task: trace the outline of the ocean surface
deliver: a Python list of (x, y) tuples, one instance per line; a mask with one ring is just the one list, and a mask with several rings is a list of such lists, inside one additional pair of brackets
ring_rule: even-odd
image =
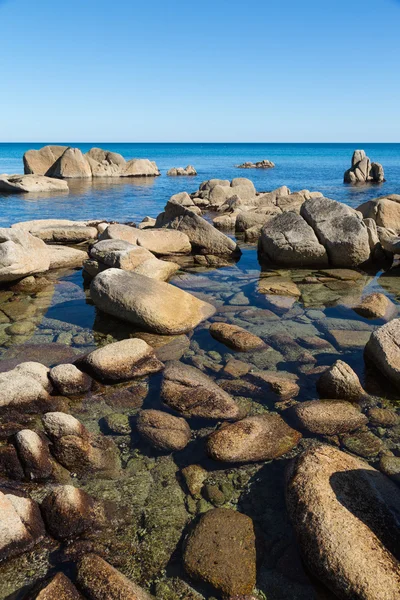
[[(155, 217), (161, 211), (170, 196), (181, 191), (194, 191), (202, 181), (212, 178), (230, 179), (242, 176), (251, 178), (259, 191), (268, 191), (285, 184), (293, 191), (304, 189), (323, 192), (325, 196), (345, 202), (354, 207), (371, 198), (392, 193), (400, 193), (400, 144), (189, 144), (167, 143), (154, 144), (130, 143), (65, 143), (60, 140), (60, 144), (78, 147), (84, 152), (95, 146), (122, 154), (126, 159), (145, 158), (156, 161), (162, 175), (156, 178), (112, 180), (70, 181), (70, 194), (48, 195), (0, 195), (0, 226), (7, 226), (16, 221), (44, 218), (96, 219), (100, 218), (123, 221), (139, 220), (147, 215)], [(373, 161), (382, 163), (387, 181), (380, 185), (349, 186), (343, 183), (343, 173), (350, 165), (353, 150), (362, 147)], [(0, 144), (0, 173), (23, 173), (22, 155), (29, 149), (41, 147), (47, 143), (32, 143)], [(198, 177), (166, 177), (168, 168), (192, 164), (198, 172)], [(277, 166), (273, 169), (237, 169), (234, 165), (263, 159), (272, 160)]]

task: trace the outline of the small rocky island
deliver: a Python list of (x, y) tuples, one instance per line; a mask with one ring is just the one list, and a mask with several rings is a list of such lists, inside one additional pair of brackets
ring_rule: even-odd
[(188, 165), (188, 166), (184, 168), (182, 167), (175, 167), (168, 170), (167, 175), (170, 176), (194, 176), (198, 175), (196, 170), (192, 165)]
[(346, 171), (344, 175), (344, 182), (352, 184), (373, 182), (374, 183), (381, 183), (385, 181), (383, 167), (380, 163), (372, 162), (366, 155), (365, 150), (355, 150), (352, 157), (352, 167)]
[(248, 161), (250, 162), (244, 162), (243, 164), (237, 165), (237, 168), (246, 169), (253, 169), (255, 168), (260, 169), (264, 169), (275, 168), (275, 164), (271, 161), (265, 159), (260, 161), (254, 162)]

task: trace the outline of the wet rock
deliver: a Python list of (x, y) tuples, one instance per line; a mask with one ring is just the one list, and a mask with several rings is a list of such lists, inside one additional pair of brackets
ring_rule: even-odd
[(351, 452), (365, 458), (371, 458), (378, 455), (383, 446), (382, 440), (369, 431), (367, 432), (359, 432), (342, 436), (341, 441), (344, 447)]
[(370, 332), (366, 331), (358, 330), (343, 330), (329, 329), (329, 334), (333, 337), (334, 341), (338, 347), (346, 350), (354, 348), (364, 348), (368, 341), (370, 337)]
[(239, 351), (253, 350), (265, 347), (265, 344), (261, 338), (253, 334), (238, 326), (224, 323), (213, 323), (209, 329), (211, 336), (232, 349)]
[(45, 534), (44, 526), (38, 506), (34, 500), (0, 492), (0, 561), (20, 554), (29, 550), (42, 540)]
[(278, 276), (273, 276), (271, 277), (264, 277), (259, 280), (258, 285), (258, 292), (261, 294), (273, 295), (282, 296), (289, 296), (297, 298), (301, 295), (301, 292), (297, 285), (290, 279)]
[(168, 170), (167, 175), (170, 176), (196, 176), (197, 172), (193, 166), (189, 165), (185, 168), (181, 167), (175, 167)]
[(297, 378), (296, 376), (288, 373), (264, 371), (254, 371), (249, 376), (250, 380), (263, 388), (266, 388), (277, 396), (282, 400), (286, 400), (297, 396), (300, 390), (299, 386), (296, 382)]
[(325, 371), (317, 381), (317, 389), (320, 397), (330, 399), (343, 399), (355, 402), (359, 401), (367, 395), (362, 387), (357, 375), (349, 365), (341, 360), (337, 360), (334, 364)]
[(154, 348), (157, 358), (163, 362), (171, 360), (179, 360), (188, 349), (189, 351), (190, 342), (189, 338), (185, 335), (170, 336), (154, 334), (147, 332), (136, 332), (135, 336), (145, 341)]
[(218, 461), (233, 463), (247, 463), (275, 459), (285, 454), (295, 447), (301, 438), (301, 434), (287, 425), (279, 415), (272, 413), (259, 416), (249, 417), (229, 425), (223, 426), (208, 437), (206, 444), (206, 451), (211, 458)]
[[(122, 269), (128, 271), (132, 271), (144, 262), (153, 258), (153, 255), (147, 250), (136, 245), (120, 239), (103, 239), (92, 246), (90, 250), (90, 256), (92, 260), (95, 260), (108, 267)], [(109, 226), (112, 227), (124, 227), (136, 231), (134, 228), (125, 226)]]
[(48, 250), (50, 259), (49, 269), (74, 268), (78, 268), (82, 266), (84, 261), (87, 259), (87, 253), (81, 250), (64, 246), (49, 246)]
[(398, 388), (400, 388), (400, 319), (394, 319), (379, 328), (372, 333), (365, 348), (365, 359), (370, 362), (386, 377)]
[(63, 573), (59, 572), (53, 578), (50, 583), (43, 588), (36, 597), (36, 600), (83, 600), (83, 596), (79, 593), (77, 589), (67, 577)]
[(390, 427), (394, 426), (400, 423), (400, 416), (393, 410), (382, 408), (374, 407), (369, 409), (368, 413), (368, 417), (371, 424), (375, 426)]
[(385, 455), (380, 458), (379, 468), (384, 474), (388, 476), (400, 485), (400, 457), (396, 456), (391, 456)]
[(398, 538), (399, 532), (398, 515), (400, 510), (398, 488), (390, 479), (360, 459), (350, 456), (331, 446), (317, 446), (311, 448), (298, 457), (288, 470), (286, 495), (288, 511), (292, 521), (303, 558), (309, 570), (340, 598), (348, 599), (383, 600), (397, 596), (400, 585), (400, 574), (398, 566)]
[(193, 497), (198, 497), (201, 493), (204, 482), (208, 475), (208, 472), (204, 468), (197, 464), (193, 464), (186, 467), (182, 469), (182, 474), (185, 480), (185, 482), (189, 491)]
[(73, 364), (60, 364), (50, 370), (50, 377), (53, 384), (60, 394), (67, 396), (78, 395), (89, 391), (92, 385), (92, 379), (86, 374), (81, 371)]
[(221, 374), (225, 377), (239, 378), (245, 375), (250, 371), (251, 367), (248, 363), (235, 359), (229, 359), (223, 369)]
[(346, 432), (353, 431), (366, 424), (368, 420), (366, 416), (362, 414), (358, 408), (349, 402), (342, 400), (312, 400), (297, 404), (291, 410), (293, 417), (300, 428), (312, 433), (317, 434), (333, 435)]
[(136, 338), (116, 342), (94, 350), (78, 363), (100, 380), (121, 381), (143, 376), (160, 371), (165, 366), (156, 357), (153, 349), (143, 340)]
[(381, 293), (374, 293), (366, 296), (360, 304), (353, 307), (353, 310), (363, 317), (370, 319), (389, 319), (394, 316), (397, 311), (395, 306), (391, 301), (391, 300)]
[(213, 380), (197, 369), (177, 361), (171, 361), (167, 366), (164, 372), (161, 393), (162, 400), (171, 408), (187, 417), (198, 417), (210, 419), (237, 419), (240, 414), (240, 409), (231, 396), (219, 387)]
[[(10, 444), (6, 446), (0, 446), (0, 475), (5, 478), (14, 480), (21, 481), (25, 480), (25, 474), (20, 461), (16, 450), (13, 445)], [(14, 425), (18, 428), (18, 423)]]
[(41, 511), (48, 530), (53, 537), (61, 540), (76, 537), (97, 525), (99, 525), (103, 517), (101, 509), (91, 496), (85, 492), (71, 485), (64, 485), (56, 488), (46, 496), (41, 505)]
[(50, 264), (50, 257), (46, 246), (43, 241), (39, 240), (26, 232), (18, 230), (4, 228), (0, 228), (0, 282), (5, 282), (14, 281), (33, 274), (46, 272), (49, 268)]
[(202, 516), (186, 542), (183, 558), (184, 567), (189, 576), (211, 585), (225, 597), (237, 594), (250, 594), (255, 586), (256, 574), (256, 557), (255, 538), (252, 520), (245, 515), (229, 509), (220, 508), (209, 511)]
[(94, 600), (151, 600), (151, 596), (136, 584), (130, 580), (100, 557), (94, 554), (87, 554), (79, 561), (77, 579), (80, 586), (88, 597)]
[(120, 413), (113, 413), (108, 415), (104, 419), (105, 423), (108, 428), (112, 433), (120, 435), (129, 435), (131, 432), (131, 427), (128, 415)]
[(68, 183), (61, 181), (57, 181), (52, 178), (39, 175), (26, 174), (28, 175), (0, 175), (0, 192), (7, 193), (12, 193), (47, 192), (69, 192)]
[(185, 333), (191, 330), (201, 322), (214, 314), (215, 309), (212, 305), (198, 299), (186, 292), (166, 283), (156, 281), (142, 275), (124, 272), (118, 269), (110, 269), (96, 276), (91, 285), (91, 297), (97, 307), (107, 313), (156, 333), (171, 335)]
[(181, 418), (173, 416), (165, 412), (156, 410), (143, 410), (139, 415), (137, 422), (137, 429), (142, 438), (158, 450), (169, 452), (173, 452), (181, 450), (187, 446), (191, 436), (191, 431), (189, 426), (185, 420)]
[(287, 265), (291, 267), (301, 266), (328, 265), (328, 258), (326, 250), (320, 242), (313, 229), (300, 215), (290, 212), (285, 212), (268, 221), (262, 228), (260, 242), (263, 255), (272, 263)]
[(34, 431), (27, 429), (23, 429), (16, 434), (14, 442), (26, 476), (30, 480), (35, 481), (48, 479), (53, 474), (53, 465), (48, 447), (44, 440)]

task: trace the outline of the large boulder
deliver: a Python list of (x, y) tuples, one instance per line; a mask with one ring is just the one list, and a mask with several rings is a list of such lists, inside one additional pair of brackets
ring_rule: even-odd
[(215, 313), (215, 309), (212, 305), (198, 299), (186, 292), (169, 284), (151, 279), (143, 275), (123, 271), (119, 269), (109, 269), (95, 276), (90, 289), (91, 297), (96, 306), (104, 312), (153, 332), (168, 335), (186, 333)]
[(374, 331), (365, 347), (365, 358), (373, 365), (393, 384), (400, 390), (400, 319), (394, 319)]
[(314, 400), (302, 402), (295, 405), (292, 410), (297, 425), (301, 430), (305, 430), (313, 434), (334, 435), (345, 433), (356, 430), (364, 425), (368, 422), (368, 418), (360, 412), (359, 408), (350, 402), (344, 400), (334, 399), (332, 400)]
[(274, 217), (265, 224), (261, 231), (261, 236), (260, 241), (262, 253), (267, 257), (270, 262), (290, 266), (312, 266), (319, 265), (324, 266), (328, 264), (328, 256), (325, 248), (320, 242), (313, 229), (300, 215), (291, 212), (287, 212)]
[(294, 461), (288, 470), (286, 495), (288, 512), (291, 518), (303, 558), (309, 570), (318, 578), (339, 598), (346, 600), (393, 600), (398, 597), (400, 586), (399, 554), (400, 514), (400, 497), (398, 487), (388, 478), (360, 459), (346, 454), (331, 446), (319, 445), (310, 448)]
[(127, 162), (125, 168), (121, 173), (120, 177), (139, 177), (158, 176), (161, 174), (155, 162), (147, 159), (132, 159)]
[(92, 148), (85, 156), (90, 166), (93, 177), (119, 177), (121, 173), (126, 167), (126, 161), (120, 154), (103, 150), (99, 148)]
[(233, 349), (239, 351), (244, 351), (260, 349), (266, 346), (263, 340), (259, 337), (236, 325), (216, 322), (212, 324), (209, 330), (211, 335), (220, 342)]
[(73, 148), (69, 147), (65, 151), (48, 170), (47, 175), (51, 177), (63, 179), (76, 178), (91, 178), (92, 174), (90, 166), (84, 155), (82, 153), (78, 148)]
[(178, 204), (169, 202), (166, 207), (165, 212), (160, 214), (157, 218), (156, 227), (164, 227), (179, 230), (187, 235), (191, 243), (195, 254), (216, 255), (240, 255), (240, 250), (234, 241), (219, 231), (214, 228), (211, 224), (191, 210)]
[(375, 221), (377, 226), (394, 230), (398, 235), (400, 232), (400, 194), (392, 194), (387, 196), (377, 198), (366, 202), (360, 205), (357, 210), (362, 213), (364, 219), (371, 218)]
[(326, 198), (311, 198), (303, 203), (301, 210), (301, 215), (313, 229), (321, 243), (325, 246), (331, 265), (337, 267), (351, 267), (360, 265), (369, 260), (371, 252), (369, 240), (368, 230), (359, 213), (345, 204)]
[(341, 399), (348, 400), (352, 402), (358, 402), (367, 395), (362, 387), (358, 376), (348, 364), (341, 360), (337, 360), (334, 364), (329, 367), (320, 377), (317, 382), (317, 389), (321, 398), (332, 399)]
[(172, 254), (187, 254), (191, 252), (191, 246), (190, 241), (187, 235), (181, 231), (152, 228), (149, 230), (143, 230), (125, 225), (114, 224), (108, 226), (102, 234), (100, 239), (104, 240), (109, 239), (120, 240), (124, 240), (132, 244), (136, 244), (144, 248), (157, 255), (165, 256)]
[(346, 171), (344, 175), (344, 182), (353, 184), (371, 182), (380, 183), (385, 181), (383, 166), (379, 163), (371, 163), (364, 150), (355, 150), (352, 157), (352, 167)]
[(196, 368), (177, 361), (170, 361), (164, 371), (161, 392), (162, 400), (171, 408), (186, 417), (198, 417), (208, 419), (237, 419), (240, 415), (239, 407), (231, 396), (217, 385), (213, 380)]
[(52, 145), (47, 145), (38, 150), (28, 150), (23, 156), (24, 170), (24, 174), (46, 175), (52, 166), (68, 148), (68, 146)]
[(4, 493), (0, 491), (0, 562), (6, 559), (20, 554), (29, 550), (44, 538), (45, 532), (44, 526), (37, 503), (30, 499), (22, 497)]
[(68, 192), (69, 188), (67, 182), (63, 181), (59, 181), (52, 178), (41, 175), (0, 175), (0, 192), (7, 193), (33, 193), (49, 192), (53, 193), (58, 192)]
[(191, 436), (191, 431), (189, 426), (183, 418), (179, 418), (162, 411), (149, 409), (141, 411), (137, 420), (137, 429), (142, 438), (158, 450), (169, 452), (173, 452), (181, 450), (187, 446)]
[(138, 246), (134, 243), (127, 242), (122, 239), (103, 239), (92, 246), (90, 250), (90, 257), (108, 267), (122, 269), (127, 271), (131, 271), (145, 261), (153, 258), (153, 255), (147, 250)]
[(88, 257), (87, 253), (84, 251), (66, 246), (59, 246), (53, 245), (48, 247), (48, 251), (50, 259), (50, 264), (49, 269), (76, 268), (82, 267), (83, 263)]
[(302, 436), (299, 432), (287, 425), (278, 414), (267, 414), (258, 416), (248, 417), (240, 421), (222, 427), (210, 435), (207, 441), (206, 448), (208, 454), (213, 460), (231, 463), (248, 463), (269, 460), (277, 458), (288, 452), (297, 445)]
[(253, 590), (256, 580), (256, 550), (254, 529), (252, 519), (239, 512), (223, 508), (218, 508), (203, 514), (186, 541), (183, 557), (183, 565), (189, 576), (211, 585), (226, 598), (238, 594), (250, 594)]
[(6, 228), (0, 228), (0, 282), (5, 282), (17, 280), (33, 274), (46, 272), (49, 268), (50, 264), (50, 257), (46, 246), (44, 242), (25, 232)]

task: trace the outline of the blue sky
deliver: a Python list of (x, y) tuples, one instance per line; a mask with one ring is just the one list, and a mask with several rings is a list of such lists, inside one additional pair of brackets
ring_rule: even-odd
[(302, 0), (254, 0), (246, 3), (241, 0), (162, 1), (110, 0), (70, 0), (63, 2), (44, 0), (0, 0), (0, 141), (211, 141), (296, 142), (300, 141), (400, 142), (400, 2), (396, 0)]

